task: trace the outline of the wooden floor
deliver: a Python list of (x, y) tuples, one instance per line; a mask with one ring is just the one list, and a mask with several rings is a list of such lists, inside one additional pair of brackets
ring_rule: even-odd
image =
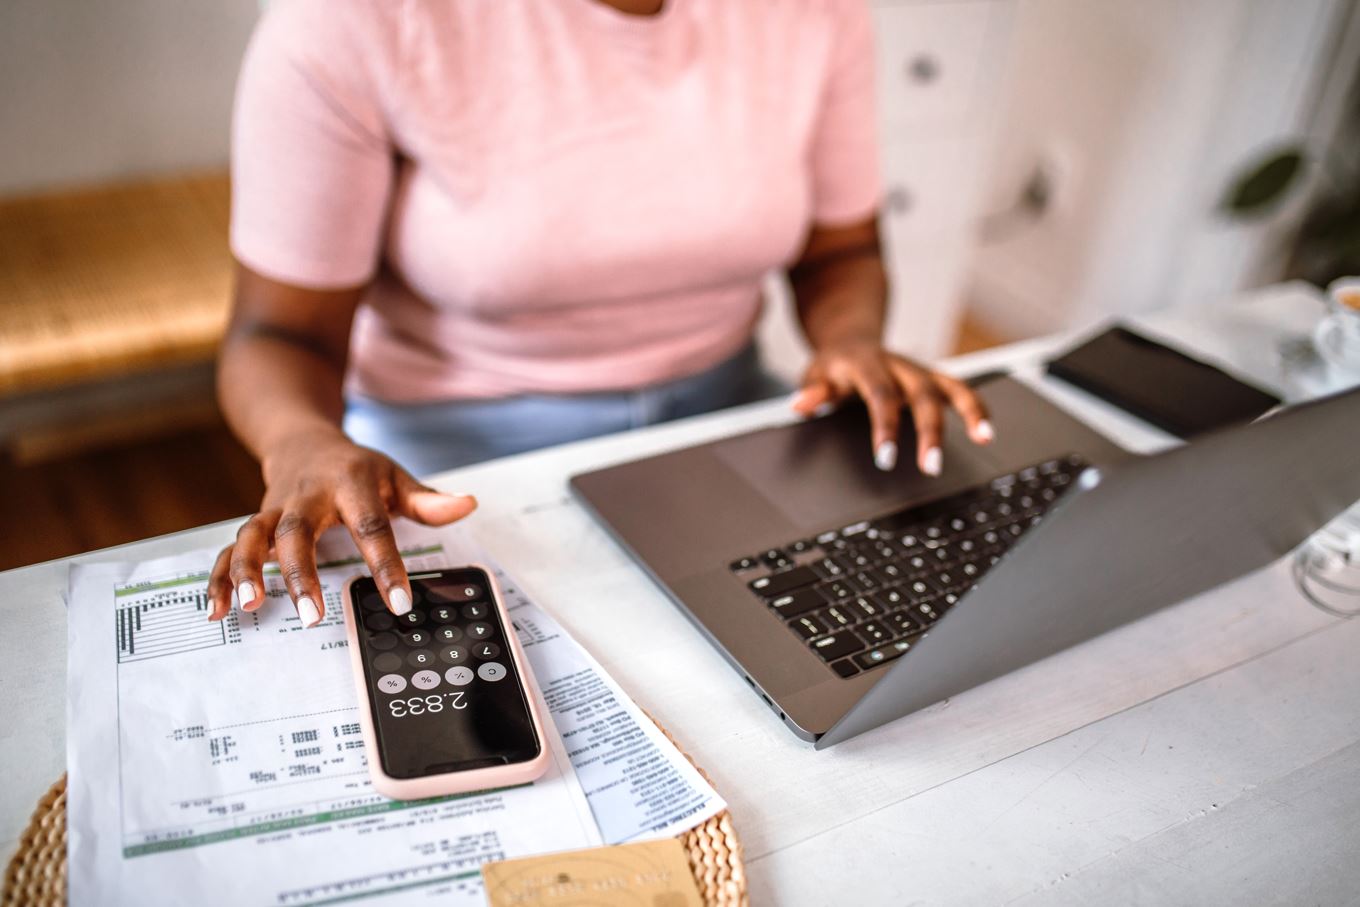
[[(254, 512), (264, 491), (256, 463), (224, 427), (218, 425), (87, 452), (30, 465), (22, 465), (0, 458), (0, 494), (5, 518), (0, 523), (0, 569), (7, 569), (194, 527)], [(964, 324), (956, 351), (967, 352), (1000, 342), (976, 325)]]
[(0, 523), (0, 569), (6, 569), (176, 531), (249, 513), (256, 510), (264, 488), (255, 462), (223, 426), (197, 430), (31, 465), (17, 466), (10, 461), (0, 462), (0, 498), (5, 518)]

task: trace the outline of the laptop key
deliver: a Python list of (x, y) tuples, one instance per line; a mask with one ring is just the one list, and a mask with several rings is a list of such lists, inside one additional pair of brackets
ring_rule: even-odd
[(791, 621), (789, 625), (793, 630), (805, 639), (811, 639), (826, 633), (828, 629), (823, 622), (814, 616), (808, 615)]
[(860, 596), (844, 603), (844, 607), (855, 614), (860, 620), (866, 620), (881, 616), (884, 610), (870, 598), (865, 596)]
[(870, 571), (864, 571), (852, 575), (846, 578), (847, 584), (856, 589), (862, 593), (867, 593), (879, 588), (881, 584), (877, 580)]
[(914, 612), (917, 617), (923, 620), (924, 623), (933, 623), (942, 616), (942, 611), (933, 601), (925, 601), (917, 603), (914, 607)]
[(875, 621), (871, 621), (859, 625), (856, 629), (857, 633), (865, 639), (871, 645), (879, 644), (888, 641), (893, 636), (885, 624)]
[(811, 587), (806, 587), (770, 600), (769, 604), (781, 618), (787, 619), (795, 617), (826, 605), (826, 601), (816, 589)]
[(924, 579), (915, 580), (903, 587), (903, 592), (911, 602), (918, 602), (932, 597), (937, 594), (936, 590)]
[(923, 623), (917, 620), (910, 611), (904, 610), (890, 613), (886, 620), (896, 635), (906, 635), (915, 633), (922, 629)]
[(892, 610), (908, 603), (907, 597), (900, 588), (888, 588), (880, 591), (874, 594), (873, 598), (878, 603), (886, 610)]
[(833, 670), (842, 678), (848, 678), (860, 672), (859, 668), (854, 664), (852, 659), (847, 658), (840, 661), (835, 662), (830, 665)]
[(845, 573), (845, 569), (831, 557), (827, 557), (814, 562), (809, 566), (819, 576), (824, 579), (829, 579), (843, 575)]
[(850, 630), (842, 630), (837, 632), (811, 641), (810, 646), (824, 661), (831, 662), (855, 653), (865, 648), (865, 643)]
[(830, 624), (833, 629), (843, 628), (852, 625), (856, 622), (856, 617), (847, 607), (839, 606), (834, 606), (821, 613), (825, 618), (826, 622)]
[(899, 564), (889, 562), (867, 572), (875, 581), (878, 586), (886, 586), (900, 581), (906, 578), (906, 573)]
[(899, 657), (907, 651), (909, 647), (900, 649), (893, 645), (887, 645), (853, 656), (853, 661), (861, 668), (866, 670), (875, 666), (886, 663)]
[(743, 572), (753, 569), (758, 566), (758, 562), (754, 558), (744, 557), (734, 561), (729, 565), (729, 569), (733, 572)]
[(772, 569), (779, 570), (792, 565), (792, 561), (787, 556), (785, 552), (779, 549), (770, 549), (762, 553), (761, 560)]
[(754, 580), (748, 585), (752, 590), (766, 599), (777, 597), (798, 588), (816, 583), (820, 577), (808, 567), (795, 567)]
[(854, 597), (858, 594), (851, 586), (841, 580), (834, 580), (821, 584), (818, 588), (831, 603)]

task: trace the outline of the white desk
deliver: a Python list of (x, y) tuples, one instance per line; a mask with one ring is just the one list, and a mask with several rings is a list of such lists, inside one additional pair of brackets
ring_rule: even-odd
[[(829, 750), (817, 753), (795, 739), (650, 582), (567, 495), (565, 480), (573, 472), (787, 419), (783, 404), (769, 403), (463, 469), (438, 478), (438, 486), (476, 493), (483, 503), (474, 523), (482, 542), (571, 630), (708, 771), (732, 808), (746, 850), (755, 904), (1097, 902), (1188, 903), (1354, 903), (1360, 888), (1360, 657), (1360, 622), (1334, 621), (1303, 603), (1281, 564)], [(37, 797), (64, 769), (65, 561), (0, 573), (0, 765), (0, 838), (8, 855)], [(1217, 313), (1158, 316), (1147, 321), (1270, 381), (1279, 330), (1305, 329), (1318, 314), (1313, 302), (1286, 288)], [(92, 559), (141, 559), (226, 543), (235, 525), (219, 524), (85, 557)], [(1153, 449), (1168, 440), (1077, 393), (1044, 384), (1047, 390), (1135, 448)], [(1057, 339), (991, 351), (954, 362), (960, 372), (1031, 364), (1066, 340)]]

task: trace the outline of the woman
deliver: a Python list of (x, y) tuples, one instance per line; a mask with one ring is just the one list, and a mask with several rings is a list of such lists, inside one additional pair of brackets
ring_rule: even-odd
[(393, 513), (432, 525), (457, 521), (477, 505), (470, 496), (439, 494), (411, 477), (463, 462), (745, 402), (765, 390), (751, 346), (764, 272), (786, 266), (813, 357), (792, 408), (808, 417), (856, 393), (869, 405), (875, 463), (894, 469), (900, 410), (909, 405), (917, 426), (919, 469), (939, 474), (942, 406), (959, 409), (976, 443), (992, 437), (982, 405), (962, 383), (886, 351), (881, 342), (886, 293), (878, 245), (871, 32), (863, 0), (281, 0), (269, 10), (252, 41), (240, 77), (234, 130), (232, 248), (239, 264), (235, 304), (219, 368), (220, 401), (232, 428), (261, 461), (267, 490), (261, 507), (217, 560), (210, 589), (217, 621), (229, 612), (233, 590), (247, 612), (263, 605), (262, 565), (272, 547), (303, 625), (313, 626), (324, 614), (314, 556), (318, 535), (337, 522), (348, 527), (394, 613), (409, 611), (411, 594), (388, 519)]

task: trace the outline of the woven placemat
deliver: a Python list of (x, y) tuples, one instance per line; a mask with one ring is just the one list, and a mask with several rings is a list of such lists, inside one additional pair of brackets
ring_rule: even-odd
[(66, 903), (66, 775), (64, 774), (41, 798), (20, 840), (17, 851), (7, 866), (0, 903), (4, 907), (57, 907)]
[[(66, 903), (66, 778), (64, 774), (40, 800), (6, 870), (0, 907), (63, 907)], [(724, 811), (681, 836), (697, 886), (705, 904), (714, 907), (748, 907), (747, 885), (741, 847), (728, 811)]]

